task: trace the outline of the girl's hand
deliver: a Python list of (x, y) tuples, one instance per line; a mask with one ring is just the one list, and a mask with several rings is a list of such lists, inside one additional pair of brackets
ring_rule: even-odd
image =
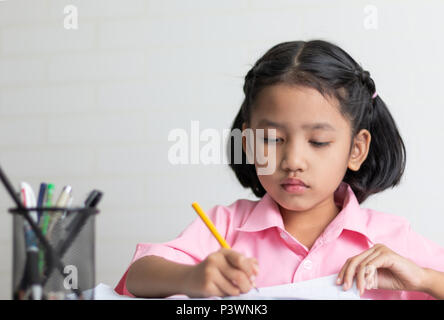
[[(424, 282), (426, 278), (426, 271), (411, 261), (397, 254), (382, 244), (376, 244), (371, 248), (347, 260), (338, 275), (337, 284), (344, 284), (344, 290), (348, 290), (352, 286), (354, 278), (356, 275), (357, 286), (361, 297), (366, 289), (383, 289), (413, 291), (425, 291)], [(377, 285), (370, 283), (365, 280), (366, 276), (366, 272), (373, 270), (377, 270)]]
[(223, 248), (218, 251), (211, 254), (203, 261), (190, 269), (185, 280), (185, 294), (191, 297), (228, 296), (235, 296), (250, 291), (254, 285), (254, 280), (258, 273), (258, 264), (256, 258), (248, 258), (241, 254), (230, 249)]

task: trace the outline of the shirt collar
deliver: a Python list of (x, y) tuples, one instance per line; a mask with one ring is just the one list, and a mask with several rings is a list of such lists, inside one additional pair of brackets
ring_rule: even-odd
[(347, 230), (356, 232), (366, 237), (370, 244), (374, 244), (368, 228), (368, 222), (370, 217), (367, 209), (361, 207), (351, 187), (346, 182), (342, 182), (335, 192), (334, 197), (336, 205), (343, 208), (326, 228), (323, 234), (325, 239), (337, 238), (343, 230)]
[[(338, 237), (344, 229), (357, 232), (363, 235), (372, 243), (367, 226), (367, 223), (369, 218), (367, 210), (360, 207), (359, 203), (351, 187), (346, 182), (341, 182), (334, 194), (335, 203), (342, 209), (324, 230), (323, 235), (324, 239), (329, 239)], [(285, 229), (280, 211), (276, 202), (267, 193), (258, 202), (243, 224), (237, 228), (238, 231), (249, 232), (254, 232), (263, 230), (274, 227)]]
[(236, 229), (239, 231), (250, 232), (254, 232), (259, 231), (273, 227), (278, 227), (284, 230), (283, 220), (278, 206), (276, 202), (272, 199), (268, 193), (266, 193), (253, 209), (251, 213), (247, 217), (245, 221), (241, 226)]

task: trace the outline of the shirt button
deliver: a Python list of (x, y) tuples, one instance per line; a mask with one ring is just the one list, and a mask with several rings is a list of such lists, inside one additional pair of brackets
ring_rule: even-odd
[(308, 270), (310, 270), (311, 269), (313, 265), (312, 261), (307, 259), (308, 260), (304, 260), (303, 265), (304, 268)]

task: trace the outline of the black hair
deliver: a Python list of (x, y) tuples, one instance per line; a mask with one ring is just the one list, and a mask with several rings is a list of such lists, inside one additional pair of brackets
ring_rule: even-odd
[[(396, 124), (389, 110), (379, 94), (373, 98), (376, 89), (375, 84), (368, 71), (364, 70), (351, 56), (338, 46), (329, 42), (320, 40), (285, 42), (275, 45), (264, 54), (246, 74), (243, 89), (245, 96), (240, 109), (233, 122), (231, 132), (236, 129), (242, 130), (242, 123), (249, 123), (256, 96), (264, 87), (277, 84), (299, 85), (316, 89), (320, 94), (336, 98), (339, 103), (340, 113), (350, 121), (352, 131), (351, 135), (352, 139), (362, 129), (367, 129), (372, 135), (368, 155), (358, 171), (347, 169), (343, 181), (349, 184), (356, 196), (359, 203), (363, 202), (368, 196), (398, 185), (404, 172), (406, 161), (406, 150)], [(258, 178), (254, 165), (246, 162), (246, 154), (242, 149), (242, 163), (233, 162), (235, 144), (232, 137), (228, 141), (227, 149), (229, 164), (242, 186), (250, 188), (257, 197), (263, 197), (266, 192)]]

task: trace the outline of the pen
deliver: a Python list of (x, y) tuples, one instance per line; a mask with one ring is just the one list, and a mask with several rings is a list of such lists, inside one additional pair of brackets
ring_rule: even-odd
[[(63, 188), (63, 189), (59, 197), (56, 202), (55, 207), (62, 208), (66, 206), (69, 200), (71, 194), (72, 188), (72, 187), (68, 185)], [(47, 233), (49, 240), (51, 237), (52, 231), (54, 227), (59, 220), (62, 216), (63, 212), (61, 211), (57, 211), (53, 213), (53, 216), (50, 222), (48, 228)]]
[[(24, 206), (28, 208), (31, 208), (36, 206), (36, 202), (34, 193), (31, 187), (28, 183), (22, 181), (21, 186), (21, 192)], [(34, 222), (37, 222), (38, 218), (38, 215), (36, 211), (32, 211), (31, 210), (30, 215)]]
[[(73, 197), (74, 196), (70, 195), (69, 199), (66, 205), (66, 208), (70, 208), (73, 202)], [(65, 219), (67, 214), (67, 211), (65, 210), (62, 216), (62, 219)]]
[[(28, 221), (24, 220), (25, 241), (27, 249), (26, 253), (25, 278), (26, 279), (24, 284), (25, 290), (29, 285), (31, 286), (32, 298), (35, 300), (41, 300), (42, 294), (42, 287), (40, 281), (38, 265), (38, 249), (36, 237)], [(36, 206), (35, 196), (29, 184), (22, 182), (21, 185), (21, 192), (23, 200), (23, 205), (28, 208), (32, 208)], [(38, 218), (37, 212), (31, 210), (30, 215), (34, 222), (37, 222)]]
[(98, 190), (94, 190), (92, 191), (91, 191), (84, 203), (85, 207), (88, 207), (93, 208), (97, 206), (103, 195), (104, 194), (100, 191)]
[[(43, 235), (46, 236), (47, 232), (48, 225), (50, 220), (50, 215), (48, 211), (44, 211), (43, 214), (41, 221), (41, 230)], [(54, 184), (50, 183), (47, 186), (47, 193), (45, 207), (51, 207), (52, 205), (52, 200), (54, 189)], [(39, 270), (40, 274), (43, 274), (43, 271), (45, 259), (43, 248), (39, 252)]]
[[(41, 183), (40, 185), (38, 198), (37, 207), (42, 207), (44, 202), (47, 189), (47, 184), (45, 183)], [(39, 210), (38, 213), (38, 219), (37, 223), (39, 222), (43, 213), (43, 212)]]
[[(52, 199), (54, 191), (55, 186), (51, 183), (49, 183), (47, 187), (47, 195), (46, 200), (45, 207), (51, 207), (52, 205)], [(41, 227), (43, 235), (46, 235), (48, 226), (50, 221), (50, 215), (48, 211), (44, 211), (42, 219), (42, 227)]]
[[(192, 206), (202, 220), (208, 228), (213, 235), (215, 237), (222, 247), (227, 249), (231, 249), (231, 248), (225, 240), (220, 234), (213, 223), (212, 222), (202, 209), (197, 202), (192, 202)], [(255, 285), (254, 287), (257, 292), (258, 290), (256, 286)]]

